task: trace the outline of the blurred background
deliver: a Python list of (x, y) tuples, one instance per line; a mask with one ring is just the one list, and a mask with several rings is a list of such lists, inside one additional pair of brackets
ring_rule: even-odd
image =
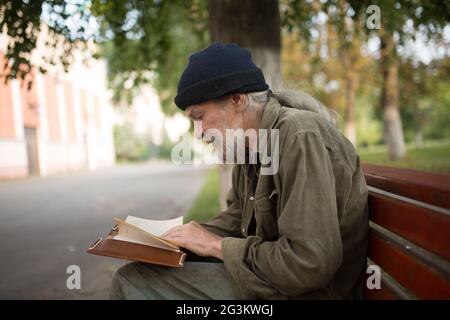
[[(450, 5), (448, 1), (253, 0), (119, 1), (98, 0), (12, 1), (0, 0), (0, 299), (106, 299), (112, 273), (125, 261), (88, 255), (85, 250), (99, 236), (104, 235), (113, 224), (112, 217), (131, 215), (154, 219), (167, 219), (185, 215), (185, 220), (207, 220), (225, 206), (224, 196), (230, 185), (230, 166), (177, 165), (170, 161), (172, 149), (185, 133), (192, 133), (192, 125), (173, 103), (178, 79), (190, 54), (215, 41), (238, 44), (251, 50), (255, 63), (262, 68), (272, 89), (286, 88), (306, 91), (340, 114), (340, 129), (357, 149), (363, 162), (435, 172), (445, 175), (450, 173)], [(72, 290), (66, 287), (69, 265), (78, 265), (81, 271), (81, 288)]]

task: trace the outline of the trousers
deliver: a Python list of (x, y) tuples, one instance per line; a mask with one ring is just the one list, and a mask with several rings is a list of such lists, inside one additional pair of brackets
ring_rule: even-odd
[(161, 300), (165, 299), (176, 300), (185, 299), (189, 300), (196, 299), (201, 299), (228, 300), (236, 298), (226, 273), (225, 268), (223, 263), (208, 262), (193, 262), (185, 262), (183, 267), (179, 268), (172, 268), (136, 262), (130, 263), (123, 266), (116, 271), (112, 279), (109, 298), (114, 300), (118, 299)]

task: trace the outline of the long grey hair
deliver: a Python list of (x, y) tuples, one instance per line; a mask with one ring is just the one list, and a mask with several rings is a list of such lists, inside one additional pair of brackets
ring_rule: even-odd
[(265, 105), (269, 101), (270, 97), (277, 99), (280, 104), (284, 106), (296, 108), (318, 113), (320, 115), (326, 120), (338, 127), (339, 118), (339, 114), (335, 111), (325, 106), (318, 100), (309, 94), (301, 90), (292, 90), (284, 89), (273, 91), (269, 90), (266, 91), (247, 93), (248, 102), (249, 106), (254, 105)]

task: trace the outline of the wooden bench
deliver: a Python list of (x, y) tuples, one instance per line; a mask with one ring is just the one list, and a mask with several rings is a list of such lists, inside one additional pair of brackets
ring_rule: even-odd
[(402, 169), (373, 165), (363, 164), (362, 166), (369, 190), (370, 226), (368, 260), (368, 265), (375, 264), (381, 269), (381, 289), (365, 289), (365, 299), (450, 299), (450, 175), (429, 173), (406, 169)]

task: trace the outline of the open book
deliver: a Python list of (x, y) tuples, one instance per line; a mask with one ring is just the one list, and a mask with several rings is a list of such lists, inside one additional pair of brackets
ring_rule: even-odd
[(117, 224), (113, 227), (105, 239), (99, 238), (87, 251), (88, 253), (150, 263), (168, 266), (178, 267), (182, 266), (186, 255), (178, 246), (165, 240), (160, 237), (163, 233), (176, 226), (183, 224), (183, 217), (167, 220), (151, 220), (132, 216), (128, 216), (125, 220), (114, 218), (113, 219)]

